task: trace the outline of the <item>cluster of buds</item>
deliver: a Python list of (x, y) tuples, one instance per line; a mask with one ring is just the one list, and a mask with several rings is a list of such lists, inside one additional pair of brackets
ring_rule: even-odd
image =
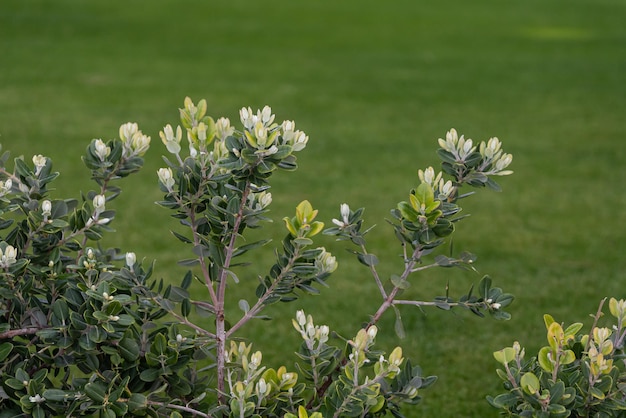
[(260, 211), (266, 209), (270, 205), (272, 201), (272, 197), (271, 193), (264, 191), (257, 193), (250, 193), (247, 198), (248, 200), (248, 206), (251, 210), (256, 211)]
[(483, 158), (483, 161), (481, 165), (481, 171), (489, 175), (498, 175), (500, 176), (512, 174), (511, 170), (504, 170), (512, 163), (512, 155), (503, 152), (501, 148), (501, 143), (498, 138), (494, 137), (489, 139), (487, 143), (483, 142), (480, 143), (479, 151)]
[(374, 369), (376, 374), (376, 378), (394, 378), (400, 371), (400, 367), (403, 361), (402, 352), (402, 348), (398, 346), (390, 354), (387, 359), (381, 354), (378, 362), (374, 365)]
[(122, 156), (125, 158), (129, 158), (137, 156), (141, 157), (146, 153), (149, 147), (151, 139), (150, 137), (143, 134), (141, 130), (138, 129), (138, 124), (129, 122), (128, 123), (121, 125), (119, 131), (120, 138), (123, 143), (123, 147)]
[(462, 134), (460, 138), (454, 128), (447, 132), (445, 140), (441, 138), (437, 139), (441, 148), (451, 153), (459, 163), (464, 162), (469, 155), (473, 153), (476, 149), (471, 139), (465, 139)]
[(250, 108), (242, 108), (240, 111), (240, 119), (245, 128), (244, 133), (245, 138), (249, 145), (257, 150), (256, 154), (260, 156), (266, 156), (275, 154), (278, 150), (276, 143), (280, 133), (277, 124), (273, 123), (275, 116), (272, 112), (270, 106), (265, 106), (262, 110), (258, 110), (255, 115)]
[[(479, 146), (477, 155), (480, 161), (479, 171), (487, 175), (498, 175), (500, 176), (512, 174), (512, 171), (505, 169), (512, 163), (512, 155), (503, 152), (501, 148), (501, 143), (498, 138), (494, 137), (485, 142), (481, 142)], [(459, 137), (455, 129), (452, 129), (446, 133), (446, 139), (439, 138), (438, 142), (441, 148), (451, 154), (457, 163), (464, 163), (470, 159), (473, 159), (473, 154), (478, 150), (471, 139), (465, 139), (463, 135)]]
[(315, 265), (319, 274), (327, 274), (331, 273), (335, 271), (338, 265), (337, 261), (335, 256), (328, 252), (323, 247), (317, 248), (321, 251), (315, 260)]
[(107, 146), (107, 144), (101, 139), (95, 139), (94, 147), (96, 156), (100, 159), (101, 162), (104, 162), (110, 154), (111, 152), (111, 147)]
[(13, 183), (11, 179), (9, 178), (4, 181), (0, 181), (0, 198), (6, 195), (11, 191)]
[[(87, 253), (87, 257), (83, 261), (83, 265), (87, 270), (95, 269), (97, 262), (95, 254), (92, 248), (88, 248)], [(108, 295), (104, 298), (108, 297)]]
[(47, 158), (42, 155), (34, 155), (32, 158), (33, 163), (35, 167), (35, 175), (38, 176), (43, 168), (44, 168), (47, 162)]
[(305, 148), (309, 138), (304, 132), (295, 129), (295, 121), (284, 121), (282, 125), (283, 132), (282, 135), (282, 143), (291, 146), (293, 151), (300, 151)]
[(593, 340), (589, 345), (588, 353), (590, 370), (592, 375), (595, 379), (599, 378), (602, 374), (609, 374), (613, 367), (613, 360), (608, 358), (613, 353), (614, 347), (612, 340), (610, 338), (612, 333), (610, 329), (597, 327), (593, 329)]
[(160, 182), (167, 190), (168, 192), (172, 192), (175, 181), (171, 168), (161, 168), (157, 171), (157, 175)]
[(313, 319), (311, 315), (306, 315), (303, 310), (298, 310), (296, 313), (296, 319), (292, 319), (292, 323), (295, 329), (299, 332), (309, 349), (320, 351), (328, 340), (330, 331), (327, 325), (318, 326), (314, 324)]
[(451, 180), (445, 181), (442, 177), (442, 172), (435, 174), (433, 167), (429, 167), (424, 170), (418, 170), (418, 176), (421, 182), (426, 184), (430, 186), (435, 192), (438, 199), (443, 201), (448, 199), (454, 194), (455, 188)]
[(6, 245), (6, 243), (2, 243), (0, 246), (0, 268), (7, 268), (16, 263), (17, 261), (17, 249), (11, 245)]
[(284, 220), (287, 228), (291, 235), (296, 238), (308, 238), (320, 233), (324, 226), (324, 222), (313, 221), (317, 215), (318, 211), (313, 209), (309, 201), (303, 200), (296, 208), (296, 216), (292, 218), (285, 217)]
[(266, 156), (275, 154), (278, 150), (278, 145), (286, 145), (290, 146), (292, 151), (297, 152), (305, 148), (309, 138), (305, 133), (295, 128), (295, 122), (288, 120), (284, 121), (279, 125), (274, 122), (275, 116), (269, 106), (265, 106), (262, 110), (257, 110), (256, 115), (250, 107), (240, 109), (240, 117), (241, 121), (244, 126), (244, 135), (246, 140), (251, 147), (257, 149), (256, 154), (260, 156)]

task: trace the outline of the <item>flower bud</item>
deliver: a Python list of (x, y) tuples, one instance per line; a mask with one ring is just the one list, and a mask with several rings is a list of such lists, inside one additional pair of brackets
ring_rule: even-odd
[(50, 216), (51, 214), (52, 205), (50, 201), (51, 200), (44, 200), (41, 205), (42, 215), (45, 217)]
[(126, 265), (132, 270), (136, 262), (136, 254), (133, 252), (127, 252), (125, 256)]
[(0, 248), (0, 267), (9, 267), (17, 262), (16, 256), (17, 258), (17, 252), (16, 248), (10, 245), (7, 245), (4, 251)]
[(95, 142), (94, 146), (95, 148), (95, 152), (99, 159), (104, 162), (109, 155), (110, 155), (111, 149), (111, 148), (106, 145), (101, 139), (96, 139)]
[(104, 211), (105, 210), (106, 198), (104, 195), (98, 194), (100, 195), (96, 195), (93, 199), (93, 204), (96, 215)]
[(159, 133), (159, 134), (168, 151), (173, 154), (179, 154), (181, 149), (180, 144), (182, 137), (182, 130), (180, 126), (177, 126), (176, 133), (175, 135), (172, 126), (169, 124), (164, 127), (164, 130)]
[(42, 169), (46, 164), (47, 160), (47, 158), (42, 155), (36, 155), (32, 157), (33, 164), (35, 165), (36, 172), (35, 170), (35, 175), (39, 175)]
[(171, 168), (160, 168), (157, 172), (157, 173), (159, 180), (167, 190), (171, 192), (175, 182)]

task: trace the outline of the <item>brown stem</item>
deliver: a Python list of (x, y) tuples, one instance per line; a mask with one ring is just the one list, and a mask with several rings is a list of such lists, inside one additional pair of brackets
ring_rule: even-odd
[(220, 274), (218, 288), (217, 298), (215, 306), (216, 320), (216, 334), (215, 338), (216, 342), (217, 382), (218, 403), (223, 405), (226, 401), (225, 393), (226, 347), (226, 340), (227, 336), (225, 326), (225, 301), (226, 283), (228, 271), (232, 258), (239, 229), (243, 220), (243, 212), (250, 189), (250, 183), (248, 180), (242, 193), (240, 206), (232, 229), (230, 239), (226, 251), (224, 263), (220, 268)]
[(37, 327), (29, 327), (25, 328), (10, 330), (0, 333), (0, 340), (6, 339), (10, 339), (17, 336), (26, 335), (30, 335), (34, 334), (40, 330), (45, 328)]

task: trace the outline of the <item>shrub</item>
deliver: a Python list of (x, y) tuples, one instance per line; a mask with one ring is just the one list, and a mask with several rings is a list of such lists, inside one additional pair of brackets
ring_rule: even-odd
[(603, 300), (594, 318), (594, 322), (589, 332), (582, 333), (583, 323), (576, 323), (565, 327), (548, 314), (544, 315), (548, 345), (541, 348), (538, 353), (529, 360), (525, 359), (525, 351), (518, 342), (494, 353), (494, 357), (505, 369), (498, 369), (498, 375), (503, 381), (507, 392), (488, 398), (489, 403), (509, 416), (549, 418), (570, 417), (623, 417), (626, 410), (626, 372), (624, 358), (624, 347), (626, 311), (626, 301), (610, 298), (609, 311), (616, 323), (601, 328), (598, 323), (602, 315)]
[[(374, 349), (378, 321), (389, 308), (397, 314), (396, 331), (401, 336), (404, 332), (399, 313), (400, 305), (433, 306), (447, 310), (458, 306), (481, 316), (487, 313), (498, 319), (510, 318), (505, 309), (514, 298), (483, 278), (477, 288), (455, 299), (447, 294), (432, 301), (406, 300), (399, 298), (417, 273), (435, 267), (472, 269), (473, 254), (442, 254), (441, 248), (464, 217), (458, 202), (473, 193), (459, 193), (462, 185), (499, 189), (492, 176), (509, 174), (510, 155), (503, 152), (497, 137), (477, 145), (452, 130), (439, 143), (443, 174), (431, 168), (418, 171), (420, 184), (391, 211), (393, 228), (403, 255), (400, 271), (386, 280), (377, 273), (378, 258), (367, 250), (362, 208), (354, 210), (341, 203), (339, 216), (327, 230), (309, 201), (301, 201), (292, 217), (285, 217), (286, 235), (275, 251), (275, 263), (265, 274), (237, 258), (270, 243), (268, 239), (249, 243), (242, 238), (248, 229), (262, 227), (271, 201), (269, 179), (276, 170), (293, 170), (297, 168), (295, 154), (306, 147), (308, 137), (289, 120), (277, 125), (269, 107), (257, 112), (245, 107), (240, 112), (243, 127), (237, 131), (225, 117), (216, 120), (206, 115), (206, 100), (195, 104), (187, 97), (180, 112), (182, 127), (166, 126), (159, 135), (170, 155), (156, 174), (165, 198), (160, 202), (188, 231), (172, 234), (190, 249), (191, 257), (179, 263), (190, 268), (177, 285), (152, 278), (153, 266), (138, 262), (134, 253), (102, 248), (98, 243), (115, 218), (110, 204), (121, 193), (117, 181), (140, 170), (151, 140), (132, 123), (121, 125), (118, 140), (92, 140), (83, 159), (97, 187), (75, 199), (50, 199), (48, 189), (58, 174), (52, 171), (52, 160), (37, 154), (31, 164), (17, 157), (12, 170), (7, 169), (8, 152), (0, 157), (0, 229), (4, 231), (0, 244), (0, 353), (1, 367), (0, 416), (221, 416), (244, 417), (275, 416), (401, 416), (400, 405), (418, 403), (420, 390), (431, 385), (436, 378), (422, 375), (421, 369), (405, 359), (399, 346), (387, 354)], [(313, 240), (322, 232), (350, 244), (358, 260), (368, 268), (380, 291), (381, 302), (365, 325), (349, 338), (341, 337), (300, 310), (291, 322), (303, 340), (296, 365), (272, 368), (262, 365), (262, 354), (240, 338), (239, 331), (251, 320), (260, 318), (268, 304), (294, 301), (304, 293), (317, 293), (337, 267), (336, 258)], [(239, 318), (226, 318), (227, 285), (239, 282), (238, 272), (249, 268), (259, 279), (255, 302), (236, 301), (242, 312)], [(204, 292), (189, 292), (192, 282), (200, 282)], [(187, 136), (189, 152), (182, 155), (183, 132)]]

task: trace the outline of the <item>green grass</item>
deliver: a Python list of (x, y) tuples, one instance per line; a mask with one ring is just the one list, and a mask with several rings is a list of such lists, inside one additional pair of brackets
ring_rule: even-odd
[[(626, 30), (623, 25), (626, 3), (619, 0), (526, 1), (518, 2), (495, 0), (393, 1), (190, 1), (85, 2), (4, 0), (0, 12), (0, 143), (16, 155), (41, 153), (52, 158), (61, 175), (55, 196), (66, 196), (91, 187), (80, 157), (91, 137), (116, 137), (119, 124), (134, 120), (154, 139), (144, 173), (128, 180), (118, 203), (117, 234), (106, 241), (157, 263), (160, 275), (175, 282), (182, 275), (174, 260), (187, 256), (162, 225), (174, 225), (167, 212), (152, 203), (160, 198), (154, 174), (165, 151), (157, 136), (163, 125), (177, 122), (177, 109), (185, 96), (208, 99), (210, 114), (237, 120), (239, 107), (271, 105), (279, 120), (292, 119), (311, 136), (308, 148), (300, 155), (300, 171), (275, 175), (272, 234), (278, 239), (283, 232), (281, 221), (305, 197), (313, 202), (326, 222), (337, 216), (340, 202), (366, 207), (366, 221), (379, 226), (370, 235), (370, 250), (379, 255), (385, 275), (399, 270), (398, 248), (383, 218), (417, 183), (416, 169), (436, 164), (436, 140), (452, 127), (478, 141), (497, 135), (514, 155), (514, 176), (502, 180), (503, 194), (484, 191), (467, 202), (465, 210), (474, 215), (460, 225), (454, 248), (472, 251), (480, 256), (476, 267), (518, 298), (511, 308), (513, 319), (506, 323), (478, 319), (463, 312), (402, 310), (409, 337), (401, 342), (406, 354), (441, 379), (409, 417), (486, 417), (498, 415), (483, 399), (499, 389), (492, 352), (518, 339), (531, 351), (544, 343), (542, 316), (545, 311), (566, 322), (585, 320), (603, 296), (626, 297), (624, 282), (626, 146), (622, 136), (626, 126)], [(323, 242), (338, 254), (341, 265), (323, 296), (273, 308), (274, 322), (251, 325), (245, 330), (264, 352), (267, 363), (291, 362), (280, 349), (298, 344), (289, 320), (295, 309), (302, 307), (333, 328), (347, 335), (371, 314), (378, 300), (371, 278), (335, 242)], [(481, 276), (443, 269), (420, 278), (407, 294), (426, 299), (442, 293), (448, 279), (453, 293), (464, 291)], [(392, 317), (382, 321), (383, 345), (393, 345)]]

